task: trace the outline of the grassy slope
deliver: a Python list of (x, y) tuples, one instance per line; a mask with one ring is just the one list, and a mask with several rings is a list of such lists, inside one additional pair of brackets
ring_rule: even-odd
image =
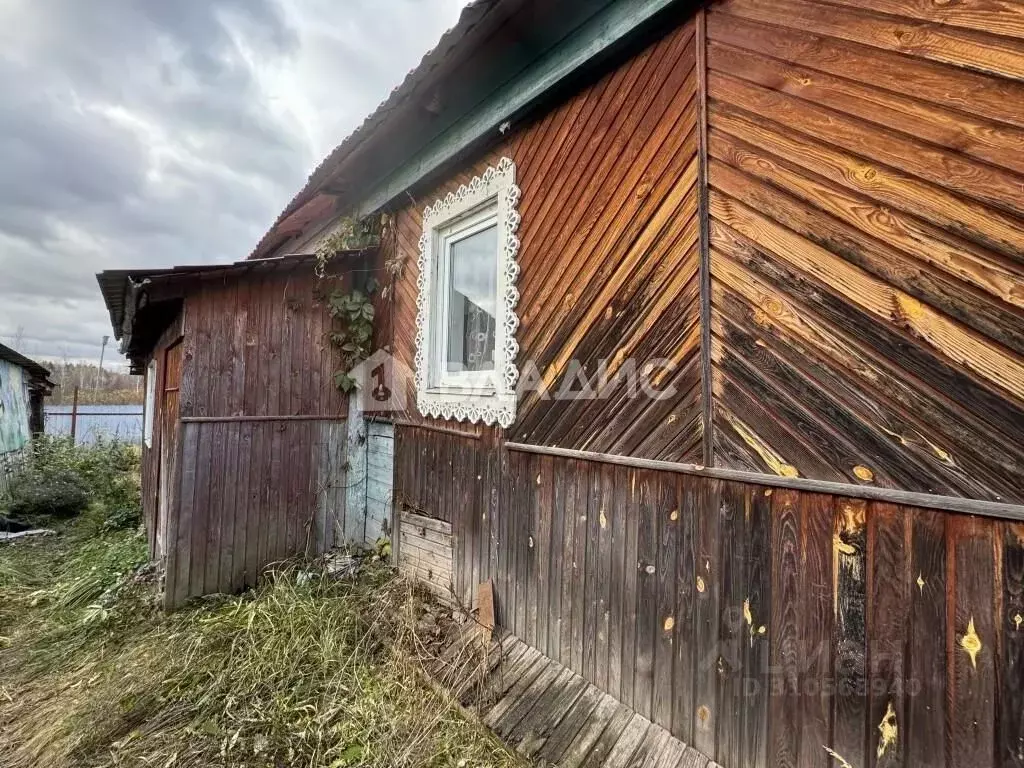
[(123, 575), (144, 559), (144, 546), (137, 534), (122, 532), (101, 535), (83, 518), (55, 537), (0, 546), (0, 766), (273, 766), (511, 766), (520, 764), (488, 732), (462, 715), (455, 703), (425, 686), (416, 659), (423, 650), (414, 630), (425, 608), (405, 583), (381, 566), (366, 568), (357, 580), (339, 582), (295, 570), (274, 575), (262, 588), (242, 597), (219, 597), (167, 617), (156, 608), (153, 577)]

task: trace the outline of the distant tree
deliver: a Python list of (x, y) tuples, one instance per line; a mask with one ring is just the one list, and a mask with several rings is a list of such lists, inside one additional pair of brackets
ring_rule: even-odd
[(140, 377), (105, 367), (101, 370), (97, 364), (68, 361), (66, 353), (60, 361), (43, 362), (51, 371), (51, 378), (58, 386), (49, 402), (56, 405), (67, 405), (72, 403), (75, 386), (79, 388), (79, 403), (84, 404), (141, 404), (143, 396)]

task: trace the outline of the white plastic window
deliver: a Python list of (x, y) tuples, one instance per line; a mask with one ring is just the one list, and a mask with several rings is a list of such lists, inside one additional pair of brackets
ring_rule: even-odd
[(515, 166), (508, 158), (425, 210), (421, 242), (417, 331), (417, 401), (420, 412), (431, 416), (509, 426), (515, 419), (518, 345), (516, 341), (518, 292), (516, 288), (519, 214), (516, 209), (520, 192), (515, 183)]

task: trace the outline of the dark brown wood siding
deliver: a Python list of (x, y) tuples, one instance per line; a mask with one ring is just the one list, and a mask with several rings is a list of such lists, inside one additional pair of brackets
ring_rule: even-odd
[[(729, 0), (708, 5), (702, 23), (687, 22), (468, 164), (397, 212), (390, 251), (405, 264), (391, 311), (394, 350), (411, 367), (414, 353), (417, 255), (422, 209), (505, 156), (515, 159), (521, 188), (520, 367), (536, 365), (553, 393), (572, 387), (580, 368), (592, 383), (600, 360), (613, 372), (667, 358), (674, 371), (655, 380), (676, 394), (665, 401), (626, 397), (624, 382), (598, 399), (567, 400), (523, 394), (509, 440), (675, 461), (993, 501), (1024, 502), (1024, 102), (1022, 21), (1018, 4), (977, 2), (936, 5), (909, 0), (819, 2), (814, 0)], [(708, 282), (705, 326), (701, 327), (701, 277)], [(420, 421), (410, 392), (409, 421)], [(700, 243), (702, 210), (708, 236)], [(447, 426), (479, 433), (473, 425)]]
[(992, 500), (1024, 501), (1024, 81), (1024, 16), (1018, 3), (929, 3), (906, 0), (825, 3), (803, 0), (731, 0), (713, 5), (708, 15), (709, 181), (715, 462), (719, 466)]
[(264, 568), (297, 555), (314, 555), (355, 538), (362, 542), (362, 531), (353, 531), (345, 515), (345, 421), (268, 419), (235, 421), (185, 422), (181, 425), (180, 491), (177, 512), (170, 520), (165, 593), (167, 607), (177, 607), (191, 597), (220, 592), (231, 593), (255, 584)]
[(346, 397), (334, 387), (333, 374), (340, 364), (327, 336), (331, 320), (319, 295), (326, 287), (307, 266), (200, 280), (186, 292), (180, 406), (182, 420), (176, 485), (180, 491), (168, 530), (166, 605), (176, 608), (190, 597), (215, 592), (232, 592), (255, 583), (263, 567), (291, 556), (316, 553), (361, 535), (345, 517)]
[[(394, 349), (407, 365), (413, 364), (416, 314), (416, 261), (424, 207), (508, 155), (516, 162), (518, 182), (522, 190), (520, 240), (519, 366), (535, 365), (553, 395), (564, 387), (570, 391), (581, 369), (589, 381), (596, 382), (599, 362), (606, 362), (609, 375), (623, 374), (601, 401), (523, 396), (513, 433), (518, 439), (550, 445), (679, 460), (699, 459), (701, 438), (700, 399), (697, 180), (697, 83), (694, 26), (690, 21), (510, 139), (395, 214), (395, 247), (404, 267), (395, 289)], [(661, 360), (670, 361), (658, 385), (676, 394), (667, 399), (629, 398), (623, 365), (642, 367)]]
[(181, 406), (182, 417), (268, 416), (319, 415), (345, 417), (348, 399), (333, 385), (333, 372), (341, 365), (327, 337), (331, 321), (320, 295), (325, 289), (308, 264), (298, 268), (203, 279), (187, 295), (185, 314), (185, 341)]
[(456, 593), (468, 604), (479, 582), (493, 580), (499, 623), (725, 766), (942, 766), (972, 768), (1019, 765), (1024, 716), (1020, 688), (1024, 528), (1014, 522), (505, 449), (490, 441), (400, 425), (396, 432), (396, 498), (420, 513), (452, 523)]

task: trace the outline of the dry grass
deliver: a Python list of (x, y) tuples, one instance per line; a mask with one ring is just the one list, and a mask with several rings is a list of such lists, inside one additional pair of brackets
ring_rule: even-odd
[[(417, 766), (513, 766), (522, 764), (478, 724), (465, 717), (450, 696), (424, 685), (421, 661), (425, 647), (418, 631), (425, 611), (436, 612), (385, 566), (367, 566), (356, 579), (339, 581), (293, 567), (270, 575), (261, 588), (241, 597), (221, 597), (165, 617), (154, 605), (155, 586), (141, 578), (97, 579), (91, 570), (87, 586), (59, 578), (59, 587), (44, 587), (47, 556), (68, 557), (59, 542), (50, 542), (26, 560), (0, 549), (0, 606), (14, 599), (21, 617), (8, 623), (6, 643), (0, 642), (0, 766), (7, 768), (82, 766)], [(106, 550), (126, 546), (115, 537), (105, 543)], [(95, 548), (82, 557), (103, 559)]]

